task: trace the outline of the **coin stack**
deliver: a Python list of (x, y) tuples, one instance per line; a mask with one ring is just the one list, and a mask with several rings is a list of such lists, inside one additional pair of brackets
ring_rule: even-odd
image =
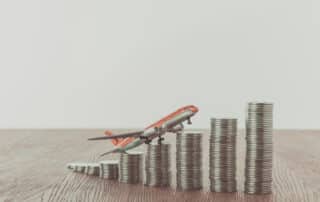
[(68, 169), (75, 171), (75, 170), (77, 163), (68, 163), (67, 166)]
[(82, 164), (77, 164), (75, 168), (75, 172), (85, 173), (83, 172), (85, 172), (86, 164), (84, 163), (80, 163)]
[(246, 121), (246, 138), (247, 146), (246, 157), (245, 180), (245, 192), (249, 194), (270, 194), (272, 191), (272, 168), (273, 146), (273, 142), (272, 138), (273, 134), (273, 103), (249, 103), (248, 105)]
[(129, 152), (127, 153), (121, 153), (120, 155), (119, 174), (119, 181), (123, 183), (134, 184), (142, 183), (143, 179), (143, 153), (139, 152)]
[(78, 172), (83, 173), (85, 171), (86, 165), (85, 163), (69, 163), (68, 165), (67, 163), (67, 168), (74, 171), (74, 172)]
[(85, 168), (85, 172), (87, 175), (98, 176), (99, 176), (100, 168), (100, 164), (98, 163), (88, 163)]
[(237, 119), (218, 119), (212, 118), (211, 121), (210, 151), (209, 152), (209, 168), (210, 190), (214, 192), (237, 192), (236, 169), (236, 148), (237, 126)]
[(202, 188), (202, 133), (194, 132), (187, 133), (181, 133), (177, 135), (176, 148), (176, 167), (177, 171), (176, 175), (177, 179), (177, 189), (182, 190), (198, 190)]
[(148, 144), (147, 148), (147, 152), (145, 162), (145, 170), (146, 178), (145, 185), (148, 186), (154, 186), (163, 187), (170, 186), (171, 171), (170, 170), (170, 144), (165, 144), (161, 143), (161, 144), (154, 145), (156, 144)]
[(99, 173), (100, 178), (108, 179), (113, 180), (114, 180), (118, 179), (119, 161), (115, 160), (107, 160), (105, 161), (101, 161), (99, 162), (100, 166), (100, 175)]

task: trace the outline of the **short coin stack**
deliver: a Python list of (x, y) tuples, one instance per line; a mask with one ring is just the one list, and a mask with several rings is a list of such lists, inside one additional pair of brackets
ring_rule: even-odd
[(194, 132), (187, 133), (181, 133), (177, 135), (176, 147), (176, 158), (177, 180), (177, 189), (182, 190), (198, 190), (202, 188), (202, 133)]
[(148, 144), (147, 148), (147, 152), (145, 160), (145, 172), (146, 176), (145, 185), (148, 186), (157, 186), (161, 187), (170, 186), (171, 173), (170, 170), (170, 146), (169, 144), (165, 144), (161, 143), (163, 144)]
[(88, 163), (85, 168), (85, 172), (87, 175), (98, 176), (99, 176), (100, 168), (100, 167), (99, 163)]
[(83, 163), (69, 163), (68, 165), (67, 163), (67, 168), (74, 171), (74, 172), (78, 172), (83, 173), (85, 170), (87, 164)]
[(119, 161), (115, 160), (107, 160), (105, 161), (101, 161), (99, 162), (100, 166), (100, 175), (99, 173), (100, 178), (108, 179), (112, 180), (116, 180), (118, 179)]
[(67, 166), (68, 169), (75, 171), (75, 170), (77, 163), (68, 163)]
[(249, 194), (268, 194), (272, 192), (272, 168), (273, 146), (272, 136), (273, 134), (273, 103), (249, 103), (247, 111), (246, 128), (246, 135), (247, 149), (246, 153), (245, 184), (245, 192)]
[(211, 129), (210, 144), (209, 159), (210, 157), (209, 165), (210, 169), (209, 173), (210, 183), (210, 190), (214, 192), (237, 192), (236, 169), (236, 148), (237, 126), (237, 119), (219, 119), (211, 118)]
[(74, 171), (77, 172), (84, 173), (86, 166), (86, 164), (84, 163), (80, 163), (82, 164), (76, 164), (75, 169)]
[(134, 184), (142, 183), (143, 179), (143, 153), (139, 152), (129, 152), (127, 153), (122, 153), (120, 154), (119, 173), (119, 181), (123, 183)]

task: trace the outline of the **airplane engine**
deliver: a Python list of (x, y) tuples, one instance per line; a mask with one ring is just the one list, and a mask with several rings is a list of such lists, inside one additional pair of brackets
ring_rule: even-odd
[(184, 128), (182, 124), (178, 125), (177, 125), (173, 127), (173, 128), (168, 131), (168, 132), (175, 133), (182, 131)]

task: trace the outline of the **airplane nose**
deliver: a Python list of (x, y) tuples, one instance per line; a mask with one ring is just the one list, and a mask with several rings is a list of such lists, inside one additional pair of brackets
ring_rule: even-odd
[(196, 106), (192, 105), (188, 107), (190, 108), (189, 109), (193, 112), (195, 113), (199, 111), (199, 110)]

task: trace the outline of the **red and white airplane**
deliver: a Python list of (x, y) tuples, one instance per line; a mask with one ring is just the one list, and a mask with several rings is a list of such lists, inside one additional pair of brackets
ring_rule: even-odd
[(187, 121), (191, 125), (191, 117), (195, 115), (198, 111), (198, 108), (192, 105), (190, 105), (181, 108), (174, 112), (166, 116), (160, 120), (149, 126), (143, 130), (121, 134), (114, 134), (110, 131), (105, 131), (106, 136), (93, 138), (89, 138), (88, 140), (100, 140), (111, 139), (116, 148), (101, 155), (101, 156), (112, 153), (118, 153), (125, 152), (140, 145), (144, 143), (149, 144), (153, 139), (158, 138), (158, 143), (161, 144), (161, 141), (165, 139), (162, 137), (166, 132), (177, 133), (183, 130), (184, 126), (183, 127), (183, 122)]

